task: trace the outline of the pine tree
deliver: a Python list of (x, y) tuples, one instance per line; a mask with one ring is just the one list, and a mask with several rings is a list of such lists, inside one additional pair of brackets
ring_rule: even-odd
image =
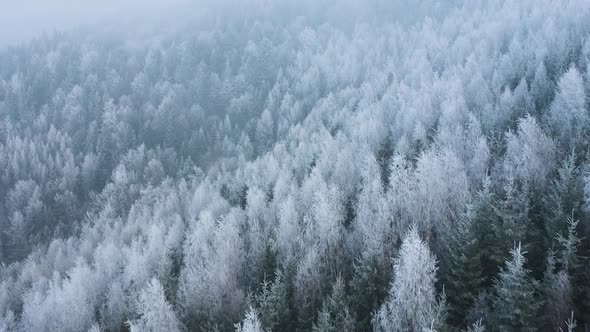
[(516, 248), (511, 251), (512, 259), (506, 262), (498, 277), (494, 286), (494, 296), (492, 306), (493, 310), (492, 315), (493, 327), (498, 331), (536, 331), (538, 328), (539, 315), (538, 282), (531, 277), (528, 270), (524, 268), (525, 259), (521, 250), (521, 246), (519, 243)]
[(553, 276), (548, 289), (546, 290), (547, 302), (545, 314), (547, 315), (550, 325), (553, 330), (558, 330), (566, 327), (565, 324), (567, 318), (572, 309), (572, 286), (568, 274), (562, 270)]
[(504, 199), (496, 210), (498, 215), (502, 221), (501, 229), (497, 229), (500, 238), (504, 238), (505, 242), (515, 243), (524, 238), (529, 220), (528, 219), (529, 206), (525, 188), (519, 189), (516, 185), (514, 179), (509, 179), (504, 187), (505, 195)]
[(491, 275), (495, 275), (500, 267), (508, 257), (506, 253), (510, 253), (510, 247), (524, 240), (525, 238), (529, 223), (529, 207), (526, 188), (517, 188), (517, 184), (513, 178), (509, 178), (504, 187), (504, 197), (500, 200), (494, 202), (494, 218), (491, 227), (493, 242), (488, 244), (491, 248), (490, 257), (492, 266)]
[(537, 114), (542, 113), (545, 109), (549, 107), (549, 104), (553, 97), (554, 91), (554, 83), (549, 79), (545, 65), (542, 60), (536, 69), (535, 74), (533, 81), (531, 85), (531, 93), (533, 100), (535, 104)]
[(557, 236), (557, 240), (561, 248), (560, 255), (558, 258), (558, 260), (564, 270), (571, 274), (575, 273), (579, 265), (579, 260), (577, 252), (581, 241), (577, 236), (577, 231), (578, 221), (573, 219), (573, 215), (567, 219), (567, 235), (565, 236), (558, 234)]
[(579, 171), (575, 163), (576, 159), (575, 153), (571, 153), (562, 163), (558, 171), (558, 175), (551, 183), (548, 191), (543, 200), (545, 220), (544, 230), (546, 235), (546, 247), (550, 247), (554, 239), (555, 234), (560, 234), (565, 235), (567, 226), (564, 222), (570, 214), (578, 215), (581, 204), (581, 199), (583, 196), (582, 190), (578, 182)]
[(235, 332), (263, 332), (262, 326), (256, 310), (250, 306), (249, 310), (246, 314), (246, 316), (242, 322), (235, 325)]
[(482, 289), (478, 294), (473, 303), (467, 314), (465, 321), (469, 324), (469, 323), (473, 324), (481, 320), (488, 321), (491, 312), (491, 308), (492, 296), (486, 287)]
[(494, 193), (491, 188), (491, 179), (488, 177), (484, 177), (482, 189), (478, 191), (469, 207), (469, 215), (475, 238), (479, 244), (479, 252), (481, 259), (482, 273), (485, 277), (484, 282), (485, 287), (491, 285), (493, 276), (497, 273), (499, 266), (503, 261), (503, 255), (499, 246), (502, 240), (497, 231), (500, 227), (501, 221), (497, 214), (497, 206), (498, 202)]
[(467, 332), (485, 332), (485, 327), (482, 323), (482, 321), (481, 319), (470, 325), (466, 331)]
[(585, 147), (589, 122), (589, 118), (586, 109), (586, 99), (583, 79), (576, 67), (572, 65), (563, 75), (558, 82), (557, 89), (557, 93), (551, 105), (549, 115), (549, 122), (561, 143), (562, 151), (569, 151), (577, 145), (581, 145), (581, 148)]
[(256, 302), (258, 303), (258, 310), (261, 315), (261, 323), (263, 327), (271, 331), (284, 331), (288, 329), (290, 322), (290, 312), (288, 298), (288, 291), (287, 286), (284, 281), (282, 272), (279, 269), (275, 274), (275, 278), (272, 284), (266, 280), (263, 282), (262, 291), (256, 298)]
[(479, 290), (485, 280), (482, 274), (481, 255), (480, 245), (476, 236), (474, 228), (475, 210), (471, 204), (465, 213), (459, 219), (447, 246), (448, 265), (446, 269), (445, 282), (445, 291), (448, 297), (449, 305), (449, 322), (454, 325), (457, 326), (462, 324), (469, 308), (471, 308)]
[(373, 318), (374, 331), (404, 331), (417, 332), (427, 328), (436, 329), (444, 324), (446, 302), (443, 295), (441, 300), (437, 301), (435, 288), (436, 276), (436, 259), (431, 253), (426, 243), (421, 240), (416, 229), (412, 228), (406, 236), (402, 244), (399, 257), (394, 264), (394, 276), (387, 300)]
[(572, 293), (572, 305), (575, 310), (575, 315), (582, 318), (583, 320), (587, 319), (585, 315), (588, 311), (590, 307), (589, 293), (590, 295), (588, 268), (586, 257), (580, 256), (579, 251), (581, 249), (582, 241), (577, 235), (578, 221), (572, 216), (568, 217), (566, 236), (558, 234), (557, 241), (559, 245), (559, 249), (557, 255), (557, 264), (564, 272), (568, 276), (569, 286), (574, 290)]
[(16, 317), (13, 311), (12, 310), (8, 310), (4, 315), (4, 317), (0, 316), (0, 330), (3, 331), (11, 332), (17, 330), (17, 324)]
[[(577, 322), (574, 318), (574, 315), (573, 310), (570, 314), (570, 318), (565, 322), (565, 324), (567, 327), (567, 332), (574, 332), (577, 326)], [(561, 329), (560, 328), (560, 332), (562, 332), (565, 330)]]
[(351, 283), (351, 307), (356, 318), (356, 325), (355, 329), (358, 331), (366, 331), (370, 330), (371, 318), (372, 313), (377, 310), (388, 294), (388, 288), (391, 278), (391, 268), (382, 265), (376, 256), (363, 254), (354, 265), (354, 274)]
[(333, 285), (332, 292), (331, 294), (323, 303), (321, 311), (319, 315), (318, 322), (314, 324), (313, 331), (316, 332), (350, 332), (354, 331), (354, 320), (350, 312), (349, 307), (344, 288), (344, 283), (341, 277), (338, 277)]
[(574, 220), (573, 215), (567, 218), (567, 228), (565, 236), (560, 233), (556, 236), (558, 247), (557, 252), (550, 251), (548, 256), (544, 278), (545, 311), (547, 320), (547, 325), (555, 330), (567, 328), (566, 323), (566, 318), (574, 308), (583, 313), (585, 306), (584, 299), (584, 292), (579, 290), (585, 290), (584, 273), (578, 252), (581, 241), (577, 236), (577, 229), (578, 222)]
[(131, 332), (162, 331), (181, 331), (181, 324), (171, 306), (166, 300), (163, 287), (158, 280), (154, 278), (149, 283), (145, 289), (141, 293), (137, 304), (140, 315), (140, 319), (128, 323)]

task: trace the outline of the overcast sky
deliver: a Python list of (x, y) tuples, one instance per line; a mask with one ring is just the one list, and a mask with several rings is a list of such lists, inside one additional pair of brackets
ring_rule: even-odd
[(0, 1), (0, 46), (4, 46), (25, 41), (46, 31), (61, 30), (89, 23), (93, 23), (106, 18), (117, 17), (123, 19), (144, 15), (156, 13), (160, 10), (167, 9), (189, 2), (189, 0), (14, 0)]

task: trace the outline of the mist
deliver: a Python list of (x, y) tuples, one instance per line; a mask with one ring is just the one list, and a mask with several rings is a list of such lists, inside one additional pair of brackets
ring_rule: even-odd
[(90, 25), (114, 20), (123, 22), (149, 16), (160, 15), (164, 12), (175, 10), (189, 3), (189, 0), (110, 0), (94, 1), (84, 0), (80, 1), (72, 0), (23, 0), (21, 1), (8, 1), (0, 5), (0, 47), (18, 44), (29, 40), (44, 33), (51, 33), (55, 31), (62, 31), (82, 26)]
[(149, 25), (164, 24), (177, 27), (188, 20), (208, 27), (212, 22), (219, 23), (251, 19), (255, 20), (289, 21), (298, 17), (305, 17), (308, 23), (322, 24), (327, 23), (337, 26), (342, 29), (350, 30), (359, 22), (373, 22), (377, 21), (410, 25), (425, 17), (442, 18), (452, 9), (460, 5), (463, 0), (450, 0), (445, 2), (422, 0), (414, 1), (410, 4), (399, 0), (386, 1), (382, 0), (363, 1), (359, 0), (302, 0), (297, 2), (285, 0), (248, 0), (242, 1), (220, 0), (110, 0), (97, 1), (55, 0), (50, 1), (38, 0), (24, 0), (0, 4), (0, 48), (23, 43), (43, 34), (64, 31), (73, 31), (79, 27), (100, 26), (112, 27), (134, 33), (134, 26), (141, 22)]

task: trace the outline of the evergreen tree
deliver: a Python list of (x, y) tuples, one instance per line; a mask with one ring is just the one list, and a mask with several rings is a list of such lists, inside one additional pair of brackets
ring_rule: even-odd
[(576, 67), (572, 65), (563, 75), (559, 80), (557, 86), (557, 92), (550, 108), (549, 115), (549, 122), (561, 143), (562, 151), (569, 151), (578, 145), (582, 149), (587, 146), (588, 128), (590, 119), (586, 110), (586, 99), (583, 79)]
[(485, 332), (485, 325), (482, 324), (482, 320), (481, 319), (470, 325), (466, 331), (467, 332)]
[(491, 187), (491, 179), (487, 176), (483, 181), (482, 189), (478, 191), (469, 207), (468, 214), (476, 239), (479, 244), (479, 248), (482, 270), (484, 278), (484, 285), (487, 286), (491, 285), (493, 276), (495, 276), (504, 257), (501, 244), (505, 239), (498, 233), (501, 229), (501, 220), (498, 215), (498, 201)]
[(313, 332), (350, 332), (354, 331), (354, 320), (350, 312), (343, 281), (341, 277), (338, 277), (332, 287), (332, 292), (323, 303), (321, 311), (319, 314), (318, 321), (313, 328)]
[(549, 79), (545, 65), (542, 60), (537, 67), (533, 81), (531, 85), (531, 93), (536, 109), (536, 114), (539, 114), (549, 107), (550, 101), (552, 100), (554, 92), (554, 83)]
[(524, 267), (525, 259), (521, 250), (521, 245), (519, 245), (511, 251), (512, 258), (506, 262), (499, 275), (494, 286), (494, 296), (492, 304), (492, 325), (495, 330), (500, 331), (536, 331), (539, 327), (539, 313), (540, 305), (538, 295), (538, 282), (529, 275), (529, 271)]
[(473, 324), (481, 320), (487, 321), (490, 315), (491, 309), (492, 296), (485, 287), (477, 296), (471, 308), (470, 308), (466, 317), (466, 322)]
[(351, 308), (356, 318), (356, 325), (355, 329), (358, 331), (369, 331), (371, 324), (371, 315), (376, 311), (387, 296), (389, 283), (391, 279), (391, 268), (382, 265), (376, 256), (364, 254), (357, 261), (354, 266), (354, 274), (351, 283)]
[(578, 180), (579, 172), (576, 162), (576, 156), (573, 152), (563, 161), (558, 171), (557, 177), (552, 180), (546, 195), (543, 199), (544, 213), (544, 219), (545, 221), (544, 228), (546, 240), (546, 248), (551, 246), (554, 241), (556, 234), (566, 235), (567, 225), (564, 221), (573, 213), (576, 219), (579, 215), (583, 193)]
[(555, 286), (560, 288), (563, 292), (567, 291), (567, 287), (573, 288), (571, 300), (573, 302), (574, 314), (578, 317), (587, 318), (586, 314), (590, 307), (590, 290), (589, 283), (590, 277), (588, 270), (587, 258), (580, 255), (579, 251), (583, 241), (577, 236), (578, 221), (571, 215), (567, 220), (567, 231), (565, 236), (558, 233), (557, 240), (559, 244), (559, 249), (556, 261), (565, 275), (560, 283)]
[(567, 327), (565, 325), (567, 318), (572, 310), (572, 286), (568, 274), (563, 270), (555, 274), (550, 282), (549, 289), (546, 289), (547, 302), (545, 310), (545, 315), (547, 316), (551, 329), (556, 331)]
[(272, 284), (266, 280), (263, 282), (262, 291), (256, 298), (256, 302), (258, 303), (258, 310), (261, 315), (261, 325), (266, 329), (273, 331), (285, 331), (289, 329), (292, 316), (291, 317), (288, 299), (288, 290), (284, 280), (282, 272), (279, 269), (275, 274), (275, 278)]
[(571, 274), (575, 273), (579, 265), (578, 250), (581, 240), (577, 236), (577, 231), (578, 221), (571, 216), (567, 220), (567, 233), (565, 236), (558, 233), (557, 240), (561, 248), (560, 253), (558, 260), (563, 269), (564, 270)]
[(481, 255), (480, 245), (476, 236), (474, 226), (474, 221), (476, 212), (471, 204), (467, 210), (459, 219), (447, 246), (448, 264), (445, 277), (445, 291), (448, 297), (449, 307), (449, 322), (456, 326), (462, 325), (468, 310), (473, 304), (478, 292), (485, 280), (482, 274)]
[(404, 331), (417, 332), (429, 328), (434, 329), (443, 326), (446, 312), (444, 294), (441, 299), (437, 301), (435, 288), (436, 276), (436, 259), (431, 253), (426, 243), (421, 240), (416, 229), (412, 228), (406, 236), (402, 244), (399, 257), (394, 264), (394, 275), (388, 298), (373, 318), (373, 325), (374, 331)]
[(9, 332), (16, 331), (17, 329), (17, 324), (16, 317), (13, 311), (12, 310), (8, 310), (3, 316), (0, 316), (0, 330)]
[(257, 313), (255, 309), (250, 306), (249, 310), (246, 314), (246, 316), (242, 322), (235, 325), (235, 332), (262, 332), (264, 331)]
[(492, 275), (495, 275), (499, 268), (504, 262), (508, 258), (506, 253), (510, 252), (510, 247), (524, 240), (529, 226), (529, 206), (526, 188), (518, 188), (517, 184), (513, 178), (509, 178), (504, 185), (504, 197), (500, 200), (496, 201), (494, 205), (494, 211), (492, 227), (493, 240), (491, 254), (491, 262), (494, 266)]
[(181, 324), (171, 306), (166, 300), (163, 288), (158, 280), (154, 278), (149, 283), (145, 289), (141, 293), (137, 304), (140, 315), (139, 319), (128, 323), (131, 332), (146, 332), (169, 331), (173, 332), (182, 330)]
[[(570, 316), (566, 322), (565, 323), (567, 327), (567, 332), (574, 332), (577, 326), (577, 322), (574, 318), (574, 313), (572, 312), (571, 311)], [(565, 330), (560, 330), (560, 332), (563, 331)]]
[(529, 221), (528, 216), (529, 206), (525, 188), (517, 188), (516, 183), (513, 179), (509, 179), (506, 183), (504, 187), (505, 196), (496, 209), (497, 214), (501, 220), (501, 225), (496, 230), (499, 239), (504, 239), (503, 242), (516, 243), (524, 238)]

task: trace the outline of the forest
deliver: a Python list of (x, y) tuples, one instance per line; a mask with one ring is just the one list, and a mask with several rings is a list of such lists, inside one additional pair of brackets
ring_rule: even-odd
[(247, 0), (236, 3), (228, 0), (200, 5), (182, 19), (89, 25), (40, 35), (23, 43), (0, 48), (0, 331), (166, 331), (461, 332), (590, 331), (590, 2), (586, 0), (415, 0), (317, 0)]

